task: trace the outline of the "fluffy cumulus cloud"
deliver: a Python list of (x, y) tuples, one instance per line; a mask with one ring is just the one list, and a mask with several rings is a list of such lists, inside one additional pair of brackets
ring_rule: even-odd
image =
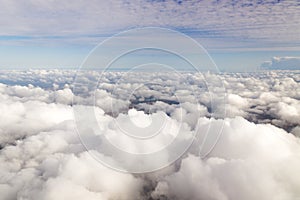
[[(1, 199), (7, 200), (24, 199), (42, 200), (65, 199), (127, 199), (230, 200), (240, 199), (259, 200), (273, 199), (278, 200), (300, 199), (300, 177), (298, 172), (300, 167), (300, 114), (299, 89), (300, 74), (296, 71), (270, 71), (253, 74), (207, 74), (201, 77), (215, 78), (222, 77), (227, 91), (225, 98), (228, 113), (224, 116), (212, 115), (214, 110), (210, 100), (210, 91), (204, 87), (198, 73), (182, 72), (182, 76), (189, 77), (176, 80), (172, 73), (158, 73), (151, 76), (137, 72), (135, 78), (130, 76), (121, 82), (117, 81), (124, 72), (107, 72), (102, 82), (92, 92), (89, 83), (99, 72), (88, 71), (81, 81), (86, 84), (79, 92), (74, 89), (74, 71), (39, 70), (34, 71), (1, 71), (0, 98), (0, 189)], [(178, 147), (191, 139), (196, 139), (189, 149), (174, 163), (169, 166), (154, 172), (141, 174), (120, 172), (108, 167), (95, 158), (96, 154), (112, 163), (125, 162), (129, 165), (151, 165), (171, 158), (175, 151), (169, 150), (160, 155), (160, 160), (152, 160), (148, 163), (107, 154), (97, 150), (104, 144), (100, 136), (105, 133), (109, 140), (120, 148), (129, 152), (145, 153), (149, 150), (156, 150), (167, 145), (167, 140), (176, 136), (177, 131), (183, 133), (177, 140)], [(160, 135), (153, 137), (151, 141), (132, 142), (124, 130), (137, 135), (147, 134), (147, 132), (133, 132), (130, 125), (136, 125), (141, 130), (150, 130), (163, 122), (165, 126), (157, 131)], [(205, 157), (201, 157), (201, 137), (209, 129), (213, 135), (221, 126), (222, 130), (217, 143)], [(73, 108), (79, 107), (83, 112), (81, 118), (86, 125), (86, 129), (79, 130), (86, 146), (82, 142), (75, 129), (80, 129), (74, 118)], [(86, 116), (91, 109), (99, 123), (93, 125)], [(155, 76), (156, 84), (149, 84), (148, 80), (153, 80)], [(92, 132), (98, 129), (102, 130), (100, 135)], [(148, 83), (141, 86), (141, 82)]]
[[(241, 118), (230, 119), (225, 120), (224, 131), (217, 146), (206, 160), (202, 160), (198, 157), (191, 155), (181, 161), (181, 168), (176, 172), (163, 178), (158, 184), (155, 191), (151, 194), (155, 197), (162, 196), (166, 196), (172, 199), (248, 199), (298, 199), (300, 194), (297, 190), (300, 186), (299, 182), (300, 178), (297, 174), (297, 169), (300, 164), (299, 149), (299, 140), (291, 135), (287, 135), (283, 130), (270, 126), (253, 124)], [(287, 176), (286, 172), (291, 173)], [(213, 122), (212, 126), (217, 122)], [(273, 194), (276, 190), (276, 195)]]

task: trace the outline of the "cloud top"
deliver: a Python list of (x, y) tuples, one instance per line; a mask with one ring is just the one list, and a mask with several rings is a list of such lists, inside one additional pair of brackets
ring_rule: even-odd
[[(136, 99), (126, 100), (127, 94), (137, 83), (139, 78), (153, 80), (152, 76), (139, 74), (135, 79), (131, 76), (120, 84), (116, 81), (124, 72), (108, 72), (99, 86), (99, 100), (110, 101), (116, 105), (116, 115), (112, 115), (110, 104), (97, 103), (93, 109), (93, 102), (87, 86), (85, 97), (75, 96), (72, 90), (72, 71), (12, 71), (0, 71), (3, 83), (15, 76), (15, 81), (25, 85), (0, 84), (0, 110), (1, 114), (0, 127), (0, 192), (4, 200), (27, 199), (37, 200), (70, 199), (122, 199), (156, 199), (195, 200), (199, 199), (218, 200), (245, 199), (253, 200), (278, 199), (299, 199), (300, 176), (299, 178), (300, 159), (299, 118), (300, 114), (299, 91), (299, 74), (292, 71), (265, 71), (260, 74), (241, 74), (237, 73), (223, 74), (224, 84), (228, 91), (227, 102), (230, 111), (227, 117), (216, 119), (210, 116), (209, 95), (202, 87), (199, 74), (181, 72), (185, 80), (190, 80), (189, 85), (184, 85), (170, 73), (159, 73), (154, 75), (160, 84), (146, 85), (136, 93)], [(190, 138), (195, 130), (199, 130), (200, 138), (208, 127), (214, 128), (222, 126), (223, 131), (216, 146), (209, 153), (204, 160), (199, 154), (199, 143), (195, 142), (181, 158), (169, 166), (153, 173), (141, 174), (122, 173), (109, 168), (93, 158), (97, 154), (113, 162), (125, 162), (132, 165), (152, 165), (159, 160), (152, 159), (147, 163), (138, 160), (112, 156), (97, 150), (96, 146), (102, 145), (99, 135), (92, 134), (93, 130), (100, 128), (110, 139), (121, 147), (126, 146), (127, 150), (146, 149), (148, 145), (158, 145), (178, 131), (181, 119), (184, 136), (178, 139), (178, 145)], [(125, 138), (112, 121), (117, 120), (120, 126), (126, 126), (129, 122), (141, 124), (141, 129), (150, 125), (152, 120), (161, 120), (159, 113), (168, 120), (167, 127), (161, 131), (166, 134), (152, 143), (136, 144)], [(76, 127), (72, 110), (75, 104), (85, 110), (94, 109), (96, 115), (100, 120), (100, 124), (87, 124), (88, 129), (84, 131), (90, 145), (96, 147), (87, 152), (75, 131)], [(200, 104), (196, 103), (188, 88), (194, 84), (198, 86)], [(182, 93), (181, 104), (174, 104), (174, 93)], [(175, 151), (165, 151), (160, 158), (168, 160)], [(100, 72), (85, 71), (86, 81)], [(70, 105), (69, 98), (74, 97), (74, 104)], [(221, 74), (209, 74), (210, 79)], [(150, 102), (142, 101), (148, 97), (152, 97)], [(165, 101), (160, 101), (157, 97), (163, 96)], [(88, 123), (88, 119), (83, 114), (82, 118)], [(119, 89), (119, 93), (113, 93), (114, 89)]]

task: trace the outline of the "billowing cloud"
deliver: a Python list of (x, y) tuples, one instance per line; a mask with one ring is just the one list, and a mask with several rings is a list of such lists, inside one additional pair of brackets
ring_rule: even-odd
[[(291, 71), (268, 71), (252, 74), (210, 74), (211, 78), (222, 76), (228, 93), (226, 97), (228, 115), (218, 119), (212, 117), (209, 91), (196, 81), (184, 85), (185, 78), (177, 80), (172, 74), (158, 73), (153, 76), (139, 73), (135, 78), (129, 77), (120, 83), (116, 81), (123, 72), (106, 72), (103, 81), (95, 91), (90, 91), (88, 85), (82, 88), (82, 94), (73, 93), (73, 71), (44, 70), (40, 71), (1, 71), (0, 103), (1, 118), (0, 123), (0, 189), (1, 197), (6, 200), (25, 199), (41, 200), (64, 199), (175, 199), (185, 200), (196, 199), (220, 200), (243, 199), (247, 200), (276, 199), (299, 199), (300, 178), (298, 174), (300, 166), (299, 107), (299, 74)], [(205, 158), (201, 158), (199, 151), (200, 144), (196, 142), (174, 164), (155, 172), (144, 174), (123, 173), (110, 168), (93, 158), (97, 153), (113, 162), (125, 162), (132, 165), (154, 164), (162, 160), (152, 160), (148, 163), (137, 162), (137, 160), (108, 155), (94, 149), (86, 150), (76, 132), (73, 110), (76, 105), (85, 111), (92, 109), (99, 120), (98, 124), (88, 124), (88, 130), (102, 129), (101, 134), (106, 134), (113, 143), (128, 151), (146, 152), (150, 148), (156, 150), (179, 130), (186, 136), (178, 138), (178, 146), (194, 136), (196, 130), (199, 138), (209, 126), (213, 131), (222, 126), (222, 132), (217, 143)], [(162, 135), (151, 142), (133, 143), (123, 133), (116, 124), (131, 131), (130, 122), (142, 128), (166, 119), (165, 127), (159, 131)], [(102, 145), (99, 135), (87, 131), (82, 133), (89, 138), (90, 146)], [(100, 72), (87, 71), (83, 84), (93, 80)], [(181, 76), (197, 79), (201, 75), (183, 71)], [(140, 87), (141, 81), (152, 80), (155, 75), (156, 85), (146, 84)], [(175, 151), (167, 151), (159, 159), (168, 159)], [(192, 84), (196, 89), (192, 96), (190, 90)], [(82, 119), (89, 123), (89, 119), (82, 115)], [(134, 95), (129, 95), (132, 90)]]
[[(295, 191), (299, 184), (300, 177), (296, 175), (297, 168), (300, 164), (299, 149), (299, 139), (285, 133), (280, 129), (266, 125), (256, 125), (248, 122), (240, 117), (232, 120), (226, 120), (224, 130), (217, 146), (211, 153), (208, 159), (203, 160), (193, 155), (190, 155), (182, 161), (181, 167), (178, 172), (165, 177), (159, 182), (156, 189), (152, 194), (155, 197), (166, 196), (172, 199), (216, 199), (220, 200), (231, 199), (295, 199), (299, 197), (300, 193)], [(296, 185), (289, 185), (296, 182)], [(293, 163), (289, 166), (287, 163)], [(276, 195), (273, 194), (277, 190)]]

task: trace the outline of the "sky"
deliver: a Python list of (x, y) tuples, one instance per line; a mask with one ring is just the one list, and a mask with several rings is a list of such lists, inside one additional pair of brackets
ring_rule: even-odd
[(154, 27), (168, 28), (185, 34), (194, 39), (206, 49), (219, 68), (224, 71), (236, 70), (241, 71), (255, 69), (265, 61), (271, 60), (272, 57), (300, 57), (300, 1), (272, 1), (237, 1), (233, 0), (199, 1), (167, 0), (145, 1), (137, 0), (129, 1), (125, 0), (105, 1), (94, 0), (87, 2), (82, 0), (68, 1), (58, 1), (54, 0), (48, 1), (36, 0), (24, 1), (10, 0), (12, 1), (0, 0), (1, 9), (0, 14), (0, 65), (1, 69), (54, 68), (76, 68), (80, 66), (91, 50), (99, 43), (116, 34), (133, 28)]

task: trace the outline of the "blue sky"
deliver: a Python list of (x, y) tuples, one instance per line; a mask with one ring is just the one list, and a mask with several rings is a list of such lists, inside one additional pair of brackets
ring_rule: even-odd
[(176, 1), (172, 0), (142, 1), (138, 0), (130, 1), (123, 0), (107, 1), (101, 1), (93, 0), (88, 2), (83, 0), (67, 1), (43, 1), (39, 0), (23, 1), (12, 0), (10, 1), (0, 0), (1, 7), (0, 16), (0, 68), (62, 68), (79, 66), (87, 55), (98, 43), (115, 34), (128, 29), (151, 26), (167, 28), (179, 31), (191, 37), (201, 44), (210, 54), (220, 69), (229, 71), (234, 70), (242, 71), (258, 67), (263, 62), (274, 56), (280, 57), (289, 56), (300, 57), (300, 1), (236, 1), (232, 0), (200, 1)]

